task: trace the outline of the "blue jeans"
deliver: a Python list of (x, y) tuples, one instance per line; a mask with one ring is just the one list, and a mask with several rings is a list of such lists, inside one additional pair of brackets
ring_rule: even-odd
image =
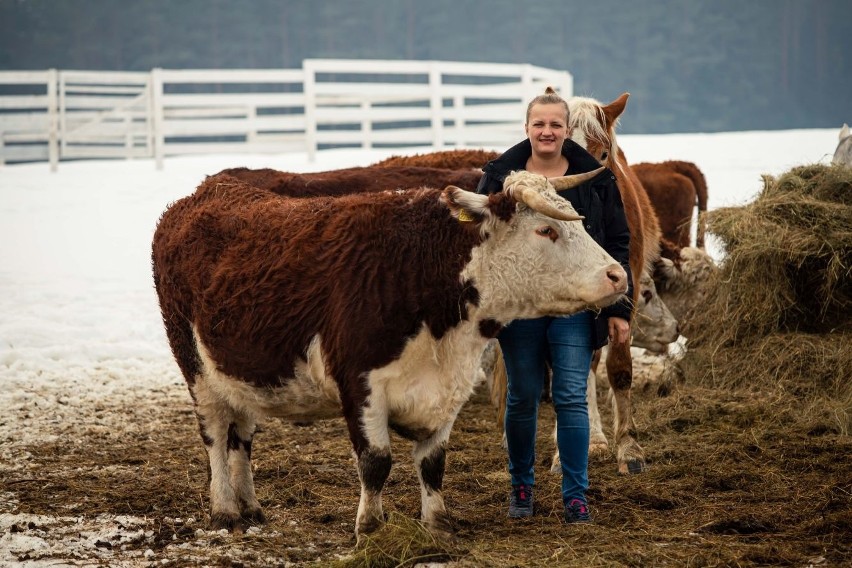
[(548, 317), (513, 321), (501, 331), (498, 338), (506, 366), (508, 381), (505, 421), (509, 460), (509, 469), (512, 484), (534, 484), (535, 447), (538, 409), (543, 387), (547, 363), (552, 367), (552, 396), (557, 422), (557, 442), (562, 468), (562, 496), (566, 504), (576, 497), (585, 501), (588, 487), (588, 464), (589, 422), (586, 395), (587, 380), (593, 351), (592, 344), (593, 313), (586, 311), (569, 317)]

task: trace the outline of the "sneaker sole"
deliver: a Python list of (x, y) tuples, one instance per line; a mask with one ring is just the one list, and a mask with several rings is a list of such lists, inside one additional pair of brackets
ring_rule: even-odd
[(534, 515), (532, 509), (516, 509), (510, 508), (508, 514), (508, 518), (521, 518), (530, 517)]
[(528, 512), (529, 511), (525, 511), (522, 513), (516, 513), (518, 512), (513, 513), (509, 512), (509, 518), (512, 519), (522, 519), (526, 517), (532, 517), (532, 513)]

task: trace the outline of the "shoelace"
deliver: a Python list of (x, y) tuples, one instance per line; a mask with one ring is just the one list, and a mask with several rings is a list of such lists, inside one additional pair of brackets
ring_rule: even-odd
[(582, 515), (587, 513), (587, 505), (583, 502), (578, 499), (573, 499), (569, 504), (569, 508), (576, 509), (578, 513)]

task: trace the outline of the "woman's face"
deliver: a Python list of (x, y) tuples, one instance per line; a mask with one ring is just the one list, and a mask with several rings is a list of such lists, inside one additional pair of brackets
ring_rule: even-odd
[(525, 131), (532, 145), (533, 154), (545, 157), (560, 153), (563, 142), (569, 135), (566, 119), (565, 107), (560, 103), (553, 104), (536, 104), (531, 108)]

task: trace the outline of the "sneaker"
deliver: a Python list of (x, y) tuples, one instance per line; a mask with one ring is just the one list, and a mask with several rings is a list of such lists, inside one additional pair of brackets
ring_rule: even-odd
[(521, 484), (522, 485), (513, 485), (510, 500), (508, 516), (511, 518), (516, 518), (529, 517), (533, 515), (533, 486)]
[(568, 523), (591, 523), (591, 518), (589, 508), (587, 504), (583, 501), (575, 498), (570, 501), (565, 507), (564, 514), (565, 521)]

